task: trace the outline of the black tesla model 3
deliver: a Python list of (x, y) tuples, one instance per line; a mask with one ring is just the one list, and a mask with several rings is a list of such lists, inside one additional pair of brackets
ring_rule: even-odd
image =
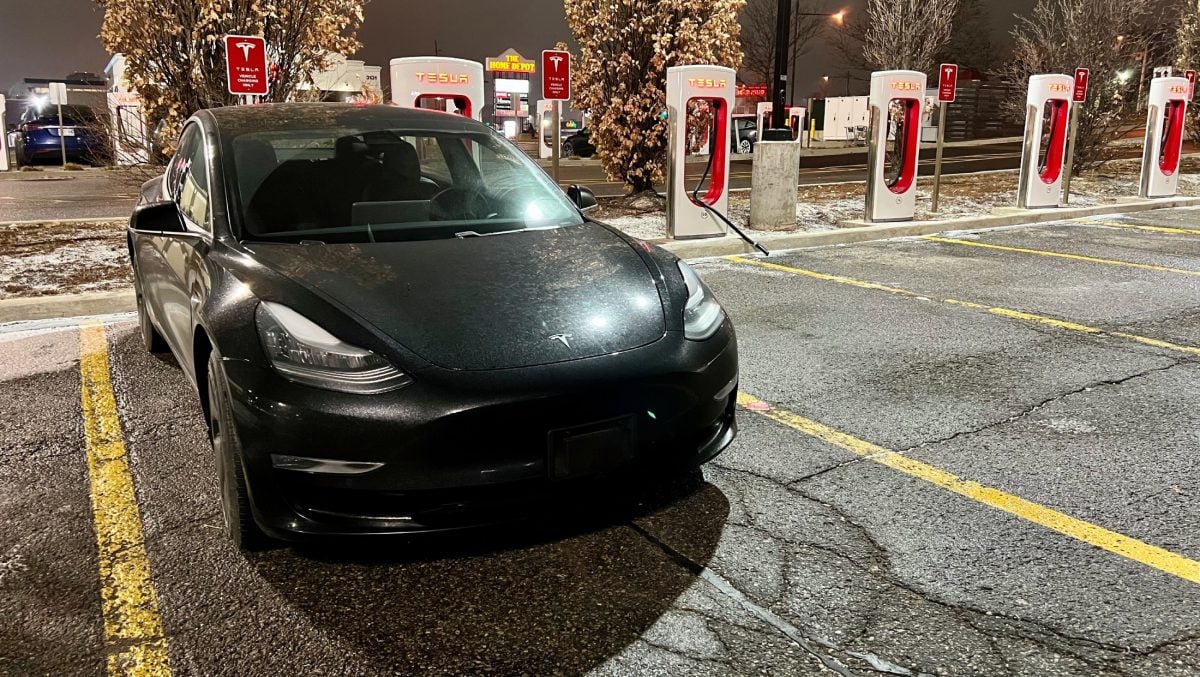
[(510, 520), (577, 488), (683, 471), (717, 456), (734, 438), (738, 364), (734, 331), (720, 304), (685, 262), (583, 215), (596, 201), (586, 189), (561, 190), (521, 152), (479, 122), (443, 113), (347, 104), (283, 104), (203, 110), (188, 121), (165, 175), (144, 185), (128, 231), (142, 337), (150, 351), (170, 350), (194, 384), (209, 424), (227, 533), (241, 547), (327, 535), (439, 531)]

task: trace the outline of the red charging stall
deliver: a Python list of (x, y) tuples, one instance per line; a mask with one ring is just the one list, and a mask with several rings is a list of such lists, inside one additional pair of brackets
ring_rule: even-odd
[(868, 103), (870, 115), (870, 138), (868, 150), (868, 174), (866, 204), (866, 221), (879, 222), (912, 220), (915, 212), (916, 184), (926, 82), (926, 75), (920, 72), (900, 70), (873, 72)]
[(1147, 118), (1139, 196), (1145, 198), (1170, 197), (1176, 195), (1178, 190), (1179, 174), (1185, 130), (1186, 113), (1190, 92), (1190, 83), (1186, 77), (1159, 77), (1151, 80), (1147, 109)]
[[(726, 225), (709, 211), (715, 210), (723, 214), (727, 212), (732, 112), (735, 102), (735, 70), (710, 64), (668, 67), (666, 93), (669, 130), (667, 219), (669, 237), (676, 238), (718, 237), (726, 234)], [(685, 165), (689, 151), (689, 138), (697, 139), (706, 130), (696, 130), (698, 134), (689, 134), (689, 106), (708, 111), (711, 115), (709, 141), (709, 186), (693, 197), (694, 186), (689, 186), (685, 174)]]
[(433, 109), (463, 115), (480, 121), (484, 105), (483, 65), (477, 62), (449, 57), (406, 57), (393, 59), (390, 63), (392, 102), (402, 107)]
[(1058, 207), (1061, 201), (1063, 180), (1069, 169), (1066, 165), (1070, 111), (1075, 80), (1071, 75), (1043, 74), (1030, 77), (1027, 99), (1027, 114), (1018, 195), (1018, 207), (1025, 208)]

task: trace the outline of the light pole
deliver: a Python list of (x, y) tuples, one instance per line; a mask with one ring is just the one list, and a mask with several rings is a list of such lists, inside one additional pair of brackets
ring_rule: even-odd
[[(794, 16), (828, 17), (838, 26), (843, 26), (845, 21), (847, 10), (843, 9), (833, 14), (806, 12), (800, 12), (794, 13)], [(791, 93), (789, 99), (790, 105), (795, 106), (795, 92), (797, 73), (797, 62), (798, 54), (796, 50), (792, 50), (792, 55), (789, 80)]]
[[(786, 128), (784, 107), (787, 99), (787, 71), (791, 44), (792, 0), (778, 0), (777, 11), (776, 44), (772, 90), (772, 111), (769, 129), (763, 130), (761, 138), (765, 140), (791, 140), (791, 131)], [(840, 25), (844, 22), (846, 11), (841, 10), (834, 14), (816, 13), (797, 13), (798, 16), (814, 16), (829, 17)], [(794, 97), (794, 84), (792, 91)], [(792, 65), (794, 71), (794, 59)]]

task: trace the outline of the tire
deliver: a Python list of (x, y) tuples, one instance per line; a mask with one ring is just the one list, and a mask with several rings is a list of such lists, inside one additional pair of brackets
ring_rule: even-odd
[(226, 535), (240, 551), (247, 552), (262, 550), (270, 546), (271, 542), (254, 521), (250, 503), (243, 463), (243, 454), (233, 425), (227, 385), (219, 358), (215, 352), (210, 355), (207, 371), (208, 377), (209, 429), (217, 474), (222, 516)]
[(139, 327), (144, 347), (150, 353), (154, 354), (167, 352), (169, 348), (161, 335), (154, 326), (146, 309), (144, 300), (139, 286), (135, 294), (138, 316)]
[(747, 154), (751, 153), (753, 149), (753, 145), (749, 139), (742, 139), (739, 143), (738, 148), (738, 152), (742, 154)]
[(569, 142), (563, 144), (562, 149), (562, 156), (567, 157), (572, 157), (574, 153), (573, 145)]

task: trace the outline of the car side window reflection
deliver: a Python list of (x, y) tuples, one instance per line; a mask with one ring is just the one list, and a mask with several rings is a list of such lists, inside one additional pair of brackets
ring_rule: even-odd
[(203, 138), (196, 127), (192, 126), (186, 131), (181, 139), (179, 150), (172, 163), (172, 174), (169, 178), (169, 188), (183, 215), (194, 225), (204, 230), (209, 230), (209, 185)]

